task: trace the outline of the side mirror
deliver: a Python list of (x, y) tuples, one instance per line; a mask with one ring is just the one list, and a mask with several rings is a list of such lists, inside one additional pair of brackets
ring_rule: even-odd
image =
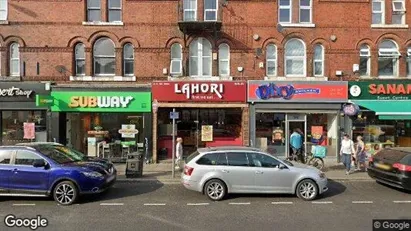
[(33, 164), (33, 166), (37, 168), (40, 167), (45, 167), (46, 165), (45, 161), (43, 160), (35, 160)]

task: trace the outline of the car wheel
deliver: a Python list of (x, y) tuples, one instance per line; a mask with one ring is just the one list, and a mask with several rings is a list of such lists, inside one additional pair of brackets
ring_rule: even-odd
[(214, 200), (212, 201), (217, 201), (221, 200), (225, 197), (227, 190), (225, 185), (221, 180), (213, 179), (206, 183), (205, 188), (204, 190), (209, 199)]
[(297, 188), (296, 193), (299, 198), (307, 201), (312, 200), (316, 198), (318, 194), (318, 188), (315, 182), (311, 180), (307, 179), (302, 181), (297, 185)]
[(74, 184), (73, 182), (68, 181), (64, 181), (57, 184), (53, 191), (54, 200), (57, 202), (61, 205), (70, 205), (74, 203), (77, 200), (78, 196), (78, 192), (77, 188)]

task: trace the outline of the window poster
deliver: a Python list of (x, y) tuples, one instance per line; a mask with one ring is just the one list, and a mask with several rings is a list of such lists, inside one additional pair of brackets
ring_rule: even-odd
[(213, 141), (213, 126), (211, 125), (202, 125), (201, 136), (201, 141), (204, 142), (209, 142)]

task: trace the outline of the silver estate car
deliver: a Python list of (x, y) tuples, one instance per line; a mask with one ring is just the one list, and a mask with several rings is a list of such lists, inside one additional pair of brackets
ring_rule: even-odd
[(313, 200), (319, 195), (328, 190), (327, 185), (327, 179), (324, 173), (313, 167), (281, 160), (256, 148), (244, 147), (229, 147), (206, 148), (200, 148), (186, 159), (181, 179), (182, 184), (188, 189), (200, 192), (207, 195), (210, 199), (215, 201), (222, 200), (228, 193), (236, 193), (295, 194), (300, 198), (304, 200)]

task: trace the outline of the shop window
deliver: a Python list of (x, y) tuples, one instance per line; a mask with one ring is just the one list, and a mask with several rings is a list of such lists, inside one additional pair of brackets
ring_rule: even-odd
[(408, 47), (407, 52), (406, 62), (407, 74), (408, 77), (411, 76), (411, 47)]
[(217, 19), (218, 1), (219, 0), (204, 0), (204, 21), (216, 21)]
[(94, 74), (97, 75), (115, 75), (116, 61), (115, 52), (115, 48), (114, 44), (110, 39), (106, 38), (102, 38), (98, 40), (97, 40), (95, 44), (94, 45), (94, 51), (93, 49), (94, 55), (93, 54), (94, 61)]
[(211, 44), (207, 39), (203, 38), (198, 38), (191, 42), (189, 49), (190, 56), (189, 65), (189, 72), (191, 77), (211, 77), (212, 73), (212, 48)]
[(291, 77), (301, 77), (306, 75), (306, 53), (305, 46), (304, 42), (299, 39), (291, 39), (286, 43), (285, 48), (285, 75)]
[(381, 77), (397, 77), (398, 75), (398, 60), (400, 56), (397, 45), (393, 41), (389, 40), (385, 40), (380, 43), (378, 53), (379, 56), (378, 61), (378, 75)]
[(80, 43), (75, 46), (75, 73), (78, 77), (79, 76), (85, 75), (85, 48), (84, 44)]
[(108, 21), (111, 22), (121, 22), (122, 20), (122, 5), (121, 0), (108, 0)]
[(322, 45), (317, 44), (317, 45), (314, 46), (314, 59), (313, 64), (314, 76), (324, 76), (324, 49)]
[(124, 75), (127, 76), (134, 76), (134, 49), (132, 44), (130, 43), (126, 43), (123, 47), (123, 61)]
[(9, 66), (10, 76), (20, 76), (20, 59), (19, 44), (17, 43), (12, 43), (10, 46), (10, 59)]
[(269, 44), (266, 48), (266, 75), (269, 76), (277, 76), (277, 47), (273, 44)]
[(371, 71), (371, 54), (370, 49), (368, 45), (363, 44), (360, 48), (360, 57), (359, 72), (360, 76), (365, 76), (367, 77), (371, 75), (370, 73)]
[(229, 76), (230, 74), (230, 50), (228, 45), (224, 43), (224, 44), (219, 45), (219, 75), (222, 76)]
[(87, 18), (88, 22), (97, 22), (101, 21), (101, 0), (87, 0)]
[(197, 21), (197, 0), (183, 0), (183, 7), (184, 13), (183, 20), (186, 21)]
[(0, 21), (3, 21), (7, 20), (8, 16), (8, 0), (0, 0)]
[(182, 74), (182, 46), (178, 43), (174, 43), (171, 47), (171, 53), (170, 70), (170, 74), (173, 76), (181, 76)]

